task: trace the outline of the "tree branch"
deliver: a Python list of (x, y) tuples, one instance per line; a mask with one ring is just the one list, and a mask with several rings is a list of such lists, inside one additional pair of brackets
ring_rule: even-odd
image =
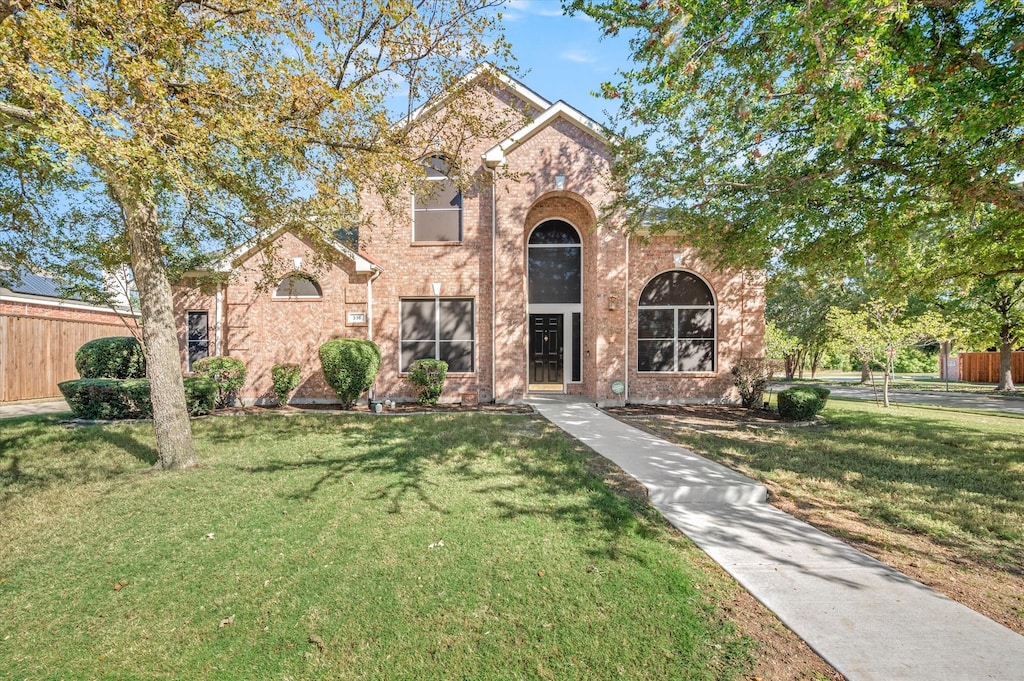
[(15, 125), (33, 124), (38, 120), (39, 116), (37, 112), (5, 102), (0, 101), (0, 122), (12, 123)]

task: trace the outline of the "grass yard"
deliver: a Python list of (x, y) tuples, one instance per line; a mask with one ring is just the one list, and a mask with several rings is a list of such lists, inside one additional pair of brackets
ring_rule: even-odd
[(726, 424), (697, 428), (676, 417), (653, 417), (629, 420), (767, 483), (776, 505), (852, 542), (920, 580), (1024, 633), (1024, 437), (1024, 418), (901, 406), (886, 409), (867, 402), (830, 399), (824, 413), (828, 426), (807, 428)]
[[(734, 586), (703, 567), (698, 552), (640, 504), (616, 495), (586, 470), (588, 452), (536, 417), (460, 414), (404, 417), (277, 415), (211, 418), (194, 422), (203, 467), (188, 472), (147, 472), (155, 460), (151, 425), (65, 429), (46, 416), (0, 422), (0, 678), (9, 679), (611, 679), (730, 679), (752, 670), (754, 646), (723, 617), (718, 600)], [(974, 520), (1009, 546), (1018, 546), (1006, 513)], [(968, 473), (980, 486), (993, 487), (984, 469)]]

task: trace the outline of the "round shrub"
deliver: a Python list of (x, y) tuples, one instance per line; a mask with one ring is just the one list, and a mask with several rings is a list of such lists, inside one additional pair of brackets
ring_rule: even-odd
[[(780, 392), (778, 396), (778, 404), (779, 414), (785, 419), (802, 421), (811, 419), (823, 409), (827, 398), (830, 393), (827, 389), (815, 386), (797, 386)], [(824, 395), (820, 394), (824, 390)]]
[(448, 366), (446, 361), (433, 359), (421, 359), (413, 362), (410, 366), (408, 371), (407, 380), (417, 387), (419, 403), (432, 405), (436, 404), (443, 390)]
[(237, 358), (221, 356), (209, 356), (193, 362), (193, 370), (196, 375), (213, 381), (217, 389), (216, 408), (222, 408), (234, 403), (238, 392), (245, 383), (247, 371), (243, 362)]
[(327, 342), (320, 346), (319, 355), (326, 382), (333, 388), (345, 409), (351, 408), (361, 394), (372, 386), (380, 366), (381, 356), (378, 346), (371, 341), (359, 339), (336, 339)]
[(292, 393), (298, 385), (301, 373), (299, 364), (293, 363), (280, 363), (273, 366), (271, 372), (273, 390), (280, 404), (284, 406), (288, 404)]
[(111, 337), (95, 339), (84, 344), (77, 350), (75, 357), (75, 367), (82, 378), (106, 378), (119, 379), (142, 378), (146, 376), (146, 363), (143, 348), (137, 339), (131, 336), (125, 337)]

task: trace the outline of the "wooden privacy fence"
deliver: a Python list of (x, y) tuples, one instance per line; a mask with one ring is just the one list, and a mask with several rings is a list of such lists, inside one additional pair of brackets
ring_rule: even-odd
[(100, 323), (26, 316), (4, 315), (0, 317), (0, 402), (62, 396), (56, 385), (61, 381), (78, 378), (74, 357), (77, 349), (87, 341), (102, 337), (132, 335), (124, 323)]
[[(957, 355), (959, 361), (961, 381), (985, 383), (999, 383), (1000, 356), (999, 352), (962, 352)], [(1024, 351), (1017, 351), (1012, 353), (1012, 375), (1014, 383), (1024, 383)]]

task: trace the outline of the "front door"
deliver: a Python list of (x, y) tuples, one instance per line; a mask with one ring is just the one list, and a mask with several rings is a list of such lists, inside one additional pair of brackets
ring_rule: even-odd
[(564, 347), (563, 314), (530, 314), (530, 386), (531, 390), (564, 390), (563, 372), (563, 351)]

